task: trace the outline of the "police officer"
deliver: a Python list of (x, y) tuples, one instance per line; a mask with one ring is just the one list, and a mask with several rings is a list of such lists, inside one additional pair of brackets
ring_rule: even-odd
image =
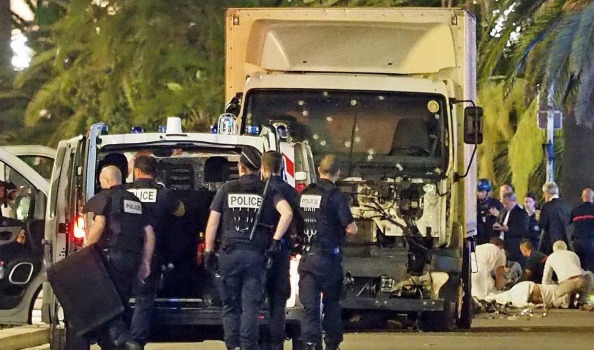
[(320, 296), (322, 293), (323, 315), (322, 325), (325, 332), (325, 339), (326, 349), (337, 350), (343, 339), (339, 298), (343, 280), (342, 257), (342, 247), (345, 243), (346, 235), (355, 235), (357, 231), (356, 223), (350, 211), (348, 198), (341, 192), (335, 184), (340, 175), (338, 160), (332, 155), (327, 155), (322, 160), (318, 168), (320, 179), (317, 183), (309, 185), (298, 197), (299, 211), (301, 218), (300, 230), (303, 235), (304, 246), (299, 266), (299, 297), (304, 309), (304, 319), (302, 325), (302, 337), (306, 344), (306, 349), (318, 349), (317, 341), (321, 338)]
[(175, 198), (172, 192), (155, 181), (157, 163), (155, 158), (149, 155), (140, 155), (135, 158), (132, 172), (135, 180), (127, 190), (139, 198), (149, 218), (149, 222), (154, 229), (156, 237), (155, 252), (152, 263), (151, 274), (144, 280), (138, 281), (135, 293), (135, 306), (130, 328), (134, 340), (143, 346), (148, 339), (153, 308), (161, 273), (161, 266), (166, 263), (165, 258), (171, 255), (167, 253), (167, 239), (166, 234), (170, 231), (173, 219), (184, 215), (185, 211), (184, 204)]
[[(282, 350), (286, 338), (285, 329), (285, 311), (286, 301), (289, 295), (289, 269), (290, 261), (289, 234), (287, 232), (280, 241), (273, 240), (270, 251), (272, 264), (267, 272), (266, 287), (270, 311), (270, 333), (273, 346), (272, 350)], [(295, 212), (297, 209), (297, 192), (292, 186), (285, 182), (281, 176), (282, 164), (282, 156), (279, 152), (273, 151), (268, 151), (261, 157), (261, 168), (262, 178), (266, 180), (270, 177), (270, 186), (274, 189), (291, 205), (291, 209)]]
[[(84, 205), (83, 213), (94, 212), (94, 219), (88, 234), (86, 245), (96, 243), (109, 263), (113, 274), (114, 282), (121, 294), (122, 300), (129, 300), (133, 281), (137, 278), (145, 279), (149, 276), (151, 268), (150, 264), (154, 248), (155, 240), (154, 232), (143, 210), (143, 206), (139, 199), (123, 187), (121, 171), (115, 166), (110, 165), (101, 170), (99, 180), (103, 191), (93, 197)], [(98, 330), (99, 342), (102, 348), (109, 348), (116, 347), (136, 350), (142, 348), (137, 342), (133, 341), (127, 326), (121, 316), (108, 322), (102, 329)]]
[[(211, 211), (207, 225), (205, 241), (205, 264), (212, 270), (214, 258), (214, 249), (219, 223), (221, 223), (219, 269), (222, 277), (223, 321), (225, 343), (228, 349), (238, 349), (247, 350), (258, 349), (258, 313), (263, 289), (266, 259), (265, 253), (269, 246), (274, 224), (274, 207), (281, 216), (272, 237), (279, 242), (290, 225), (293, 215), (289, 203), (280, 197), (274, 189), (269, 189), (269, 193), (264, 193), (265, 186), (257, 173), (260, 166), (260, 156), (254, 148), (245, 147), (242, 152), (239, 162), (239, 179), (225, 184), (219, 189), (211, 205)], [(261, 224), (254, 225), (258, 220), (258, 211), (261, 206), (261, 212), (259, 216)], [(252, 227), (256, 228), (252, 236)]]
[(476, 244), (478, 245), (488, 243), (492, 237), (499, 237), (499, 232), (494, 231), (493, 226), (496, 223), (499, 213), (503, 208), (502, 203), (496, 199), (489, 196), (489, 194), (492, 190), (491, 183), (486, 179), (479, 179), (477, 185), (477, 229)]
[(581, 266), (584, 270), (594, 271), (594, 191), (590, 188), (585, 188), (582, 192), (581, 198), (583, 203), (574, 208), (571, 212), (571, 223), (573, 227), (573, 244), (575, 253), (577, 254), (580, 260)]

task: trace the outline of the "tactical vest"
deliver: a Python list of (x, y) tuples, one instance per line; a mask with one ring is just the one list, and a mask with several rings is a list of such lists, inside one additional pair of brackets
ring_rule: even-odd
[(311, 184), (299, 195), (298, 202), (299, 210), (301, 217), (300, 229), (302, 236), (305, 248), (314, 247), (324, 249), (332, 249), (340, 247), (344, 244), (344, 229), (339, 221), (335, 216), (335, 211), (331, 211), (331, 207), (335, 205), (332, 199), (334, 194), (340, 191), (337, 187), (327, 190), (316, 184)]
[(143, 183), (134, 182), (128, 189), (128, 191), (135, 195), (143, 204), (143, 208), (146, 210), (145, 214), (148, 216), (152, 226), (156, 231), (159, 223), (155, 221), (158, 219), (157, 211), (158, 209), (157, 204), (159, 197), (159, 190), (165, 188), (154, 181), (143, 181)]
[(271, 229), (266, 217), (267, 205), (272, 203), (269, 199), (263, 208), (260, 224), (256, 229), (252, 241), (249, 240), (258, 209), (263, 201), (264, 182), (260, 181), (245, 184), (238, 181), (229, 182), (227, 189), (227, 198), (222, 217), (222, 233), (221, 238), (223, 246), (237, 244), (244, 244), (252, 246), (258, 249), (265, 249), (269, 243), (271, 235)]
[(101, 248), (127, 251), (135, 253), (142, 253), (144, 242), (144, 231), (143, 210), (142, 203), (131, 193), (121, 188), (113, 188), (109, 190), (109, 200), (108, 205), (109, 211), (106, 215), (107, 224), (106, 231), (102, 234), (98, 243)]

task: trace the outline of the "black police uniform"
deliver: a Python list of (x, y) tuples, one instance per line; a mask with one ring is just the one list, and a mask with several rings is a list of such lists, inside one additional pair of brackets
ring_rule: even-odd
[[(270, 311), (270, 327), (269, 327), (271, 338), (273, 344), (283, 344), (286, 338), (285, 329), (285, 311), (286, 301), (289, 296), (290, 288), (289, 276), (290, 258), (289, 238), (286, 232), (281, 241), (280, 250), (271, 256), (272, 264), (270, 268), (267, 272), (266, 287)], [(288, 202), (295, 213), (297, 209), (297, 193), (295, 189), (284, 181), (281, 176), (272, 176), (270, 180), (270, 186), (279, 192), (277, 193)]]
[[(106, 226), (97, 243), (105, 258), (109, 262), (108, 267), (111, 275), (125, 305), (130, 298), (132, 285), (136, 278), (144, 245), (144, 228), (149, 225), (148, 218), (144, 214), (142, 204), (136, 196), (126, 190), (121, 184), (101, 192), (90, 199), (83, 208), (83, 213), (91, 212), (97, 215), (106, 216)], [(99, 343), (102, 347), (119, 346), (132, 339), (127, 327), (121, 316), (106, 323), (105, 329), (98, 330)]]
[(581, 265), (584, 270), (594, 271), (594, 204), (589, 202), (585, 202), (571, 210), (571, 222), (574, 227), (573, 234), (573, 244), (575, 253), (579, 256)]
[(300, 300), (304, 308), (304, 319), (302, 323), (302, 337), (305, 342), (317, 342), (320, 337), (320, 296), (323, 292), (322, 302), (324, 306), (323, 328), (325, 332), (325, 342), (328, 349), (336, 349), (343, 339), (339, 300), (343, 279), (342, 258), (341, 247), (345, 244), (346, 234), (345, 228), (354, 221), (347, 198), (330, 180), (322, 179), (315, 184), (309, 185), (298, 198), (299, 210), (302, 220), (302, 231), (304, 242), (304, 249), (299, 266), (300, 281), (299, 282)]
[(262, 199), (264, 184), (257, 175), (244, 175), (237, 180), (224, 184), (218, 191), (211, 205), (211, 210), (221, 213), (222, 220), (220, 236), (221, 244), (221, 251), (219, 255), (219, 269), (222, 277), (223, 321), (225, 343), (228, 348), (240, 347), (247, 350), (258, 349), (258, 314), (263, 290), (266, 260), (265, 252), (270, 243), (274, 221), (275, 206), (281, 198), (277, 195), (275, 190), (270, 188), (265, 200), (261, 216), (261, 224), (256, 230), (251, 242), (250, 235), (256, 214)]
[(171, 191), (165, 188), (151, 179), (145, 178), (135, 180), (128, 190), (137, 196), (143, 204), (145, 210), (156, 235), (155, 251), (152, 262), (151, 273), (144, 281), (138, 281), (135, 292), (135, 306), (130, 328), (131, 334), (136, 341), (142, 344), (146, 343), (149, 335), (152, 313), (158, 285), (161, 274), (161, 266), (164, 262), (163, 258), (170, 255), (167, 252), (167, 236), (173, 220), (174, 214), (178, 209), (180, 202), (176, 200)]
[(492, 208), (496, 208), (497, 210), (502, 211), (503, 207), (502, 203), (498, 200), (488, 196), (485, 200), (477, 202), (477, 230), (476, 243), (477, 245), (481, 244), (488, 243), (492, 237), (498, 237), (500, 233), (493, 229), (493, 224), (495, 224), (497, 220), (497, 217), (490, 214), (489, 210)]

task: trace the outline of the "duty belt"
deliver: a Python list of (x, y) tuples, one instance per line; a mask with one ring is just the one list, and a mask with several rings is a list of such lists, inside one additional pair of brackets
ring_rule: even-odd
[(303, 254), (310, 255), (314, 255), (318, 254), (323, 255), (337, 255), (341, 253), (342, 251), (340, 247), (330, 248), (324, 248), (312, 246), (305, 246), (303, 250)]

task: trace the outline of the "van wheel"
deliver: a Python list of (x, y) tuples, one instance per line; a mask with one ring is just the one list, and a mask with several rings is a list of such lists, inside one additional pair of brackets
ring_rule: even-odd
[(52, 326), (50, 333), (50, 350), (90, 350), (90, 345), (87, 340), (82, 337), (77, 336), (69, 327), (61, 328), (57, 326)]
[(62, 328), (58, 328), (57, 326), (53, 325), (52, 327), (51, 325), (50, 336), (50, 349), (53, 350), (63, 350), (65, 349), (66, 341), (66, 337), (65, 330)]

